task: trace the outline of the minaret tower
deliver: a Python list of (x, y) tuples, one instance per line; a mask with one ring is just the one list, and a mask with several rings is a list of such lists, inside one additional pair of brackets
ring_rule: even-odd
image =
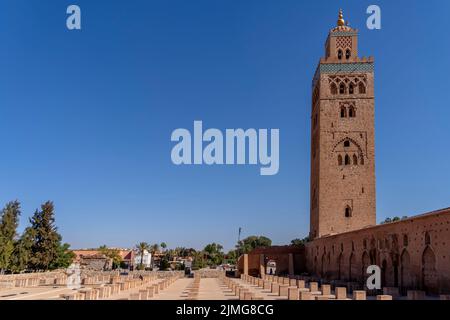
[(312, 82), (311, 144), (310, 219), (310, 239), (359, 229), (376, 224), (374, 120), (374, 63), (373, 58), (358, 57), (358, 30), (351, 28), (344, 20), (342, 10), (340, 10), (336, 27), (330, 30), (325, 46), (325, 57), (321, 59)]

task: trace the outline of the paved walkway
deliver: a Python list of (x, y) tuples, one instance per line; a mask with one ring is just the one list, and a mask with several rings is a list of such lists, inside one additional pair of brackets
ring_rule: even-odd
[(163, 290), (156, 295), (152, 298), (149, 300), (182, 300), (187, 299), (188, 293), (188, 286), (189, 286), (193, 283), (193, 279), (191, 278), (182, 278), (177, 280), (167, 288)]
[[(43, 287), (19, 288), (14, 288), (0, 291), (0, 300), (61, 300), (60, 295), (73, 293), (73, 290), (63, 287), (41, 286)], [(240, 298), (235, 296), (232, 291), (217, 278), (202, 278), (199, 285), (198, 294), (193, 298), (196, 300), (237, 300)], [(173, 283), (167, 288), (161, 291), (149, 300), (184, 300), (188, 299), (188, 294), (194, 282), (194, 278), (180, 278)], [(288, 297), (281, 297), (276, 294), (272, 294), (269, 290), (264, 290), (254, 285), (249, 284), (242, 280), (236, 279), (234, 281), (247, 288), (258, 296), (266, 300), (286, 300)], [(128, 299), (132, 293), (136, 293), (143, 288), (135, 288), (107, 298), (113, 300), (117, 300)], [(149, 285), (159, 283), (161, 279), (152, 281)]]
[(197, 300), (235, 300), (239, 298), (233, 294), (233, 293), (220, 283), (220, 280), (216, 278), (202, 278), (200, 282), (200, 288)]

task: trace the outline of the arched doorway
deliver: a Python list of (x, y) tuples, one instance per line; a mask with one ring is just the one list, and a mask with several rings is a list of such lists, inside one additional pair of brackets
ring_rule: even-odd
[(321, 260), (321, 271), (320, 275), (323, 279), (324, 278), (326, 271), (326, 266), (325, 253), (323, 253)]
[(398, 287), (399, 285), (399, 267), (398, 269), (399, 263), (399, 258), (398, 254), (392, 254), (392, 258), (393, 278), (393, 283), (394, 287)]
[(318, 271), (318, 260), (316, 255), (314, 258), (314, 268), (313, 270), (315, 275), (317, 275)]
[(429, 293), (438, 293), (438, 285), (436, 267), (436, 260), (435, 255), (432, 249), (428, 245), (424, 251), (422, 257), (422, 286), (425, 291)]
[(271, 275), (275, 275), (276, 273), (276, 261), (272, 260), (270, 260), (267, 262), (266, 269), (266, 274)]
[(387, 261), (384, 259), (383, 259), (381, 267), (381, 284), (382, 288), (386, 286), (386, 277), (387, 265)]
[(326, 264), (326, 278), (329, 278), (332, 272), (332, 268), (330, 262), (330, 252), (327, 253)]
[(367, 276), (367, 268), (371, 265), (370, 260), (369, 254), (365, 251), (362, 256), (362, 274), (361, 278), (364, 280), (366, 280)]
[(354, 253), (352, 253), (349, 259), (349, 281), (356, 281), (357, 279), (357, 268), (356, 257)]
[(343, 261), (343, 255), (341, 252), (338, 258), (338, 279), (341, 280), (342, 280)]
[(405, 249), (402, 253), (400, 260), (401, 263), (400, 268), (400, 287), (403, 294), (405, 294), (406, 293), (408, 289), (412, 289), (413, 287), (413, 281), (411, 273), (410, 258), (410, 256), (407, 250)]

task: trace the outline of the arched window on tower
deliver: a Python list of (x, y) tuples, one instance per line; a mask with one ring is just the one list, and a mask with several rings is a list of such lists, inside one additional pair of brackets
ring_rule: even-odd
[(350, 83), (349, 88), (349, 94), (353, 94), (354, 92), (354, 84), (352, 83)]
[(345, 140), (344, 143), (344, 147), (350, 147), (350, 141), (349, 140)]
[(365, 94), (366, 92), (366, 88), (363, 82), (359, 82), (358, 87), (359, 94)]
[(346, 218), (350, 218), (352, 216), (352, 212), (350, 207), (348, 205), (345, 209), (345, 216)]
[(353, 165), (356, 165), (354, 166), (358, 165), (358, 159), (356, 155), (354, 153), (353, 158)]
[(346, 58), (347, 60), (350, 59), (351, 55), (351, 53), (350, 49), (347, 49), (346, 52)]
[(350, 107), (349, 110), (349, 116), (350, 118), (354, 118), (356, 115), (356, 109), (355, 111), (354, 107)]
[(349, 155), (345, 155), (345, 165), (350, 165), (351, 163), (351, 161)]
[(339, 94), (345, 94), (346, 92), (346, 88), (344, 83), (341, 83), (339, 87)]
[(336, 95), (338, 91), (337, 86), (335, 83), (332, 83), (330, 87), (330, 91), (332, 95)]
[(341, 60), (343, 56), (343, 52), (340, 48), (338, 51), (338, 59)]
[(341, 118), (343, 118), (347, 117), (346, 109), (343, 105), (340, 110), (340, 114)]
[(338, 155), (338, 165), (341, 166), (343, 162), (343, 160), (341, 155)]
[(361, 165), (364, 165), (364, 157), (365, 156), (361, 155), (360, 162)]

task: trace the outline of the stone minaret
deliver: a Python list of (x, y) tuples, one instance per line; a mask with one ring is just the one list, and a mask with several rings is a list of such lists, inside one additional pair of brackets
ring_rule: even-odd
[(312, 84), (311, 142), (310, 221), (310, 235), (311, 239), (333, 234), (359, 229), (376, 224), (375, 169), (374, 126), (374, 63), (373, 58), (358, 57), (358, 30), (352, 28), (344, 21), (341, 9), (336, 27), (330, 30), (325, 47), (325, 57), (320, 59)]

